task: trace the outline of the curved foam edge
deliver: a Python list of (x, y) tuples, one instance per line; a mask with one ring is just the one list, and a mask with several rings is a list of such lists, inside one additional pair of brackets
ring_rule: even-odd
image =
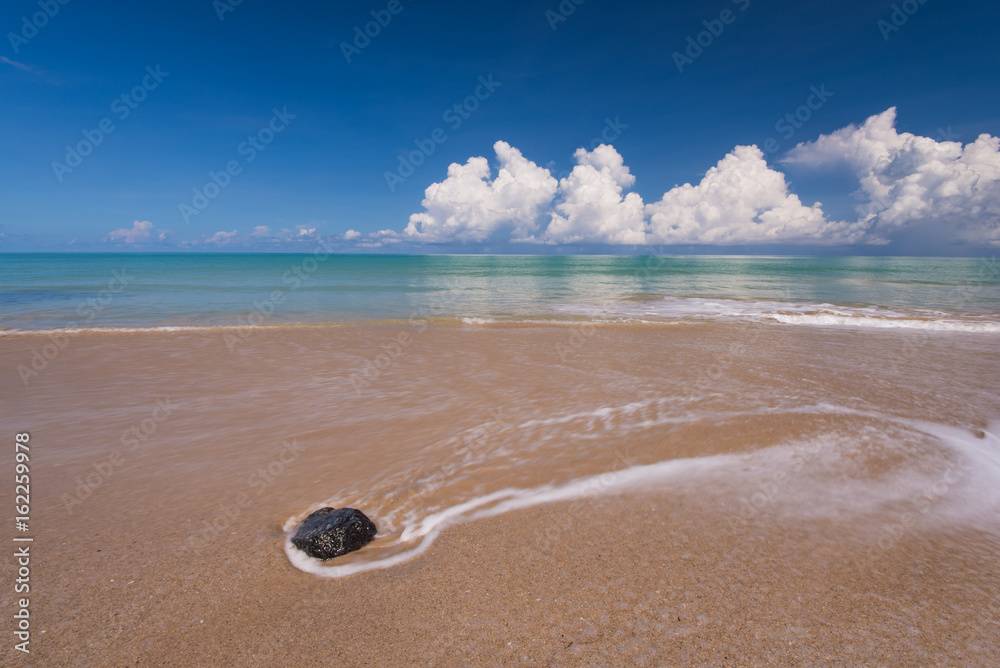
[[(723, 468), (732, 473), (742, 470), (752, 461), (763, 458), (759, 466), (772, 468), (795, 450), (797, 446), (777, 446), (763, 451), (668, 460), (648, 465), (641, 465), (573, 480), (562, 485), (547, 485), (526, 489), (505, 489), (438, 511), (405, 528), (396, 544), (416, 541), (410, 549), (381, 559), (331, 566), (307, 556), (292, 545), (291, 538), (300, 518), (294, 515), (285, 522), (285, 551), (291, 564), (299, 570), (324, 578), (339, 578), (370, 571), (390, 568), (407, 562), (423, 554), (446, 528), (526, 508), (608, 494), (615, 494), (662, 485), (681, 474), (687, 479), (691, 475), (707, 474)], [(993, 423), (982, 439), (965, 430), (951, 426), (901, 419), (891, 421), (936, 438), (962, 460), (965, 472), (959, 481), (967, 491), (951, 501), (950, 509), (940, 511), (951, 521), (979, 519), (989, 522), (997, 522), (996, 508), (1000, 508), (1000, 438)], [(892, 490), (880, 490), (883, 497), (892, 494)]]
[(505, 489), (465, 502), (430, 515), (414, 525), (405, 528), (399, 541), (417, 540), (414, 547), (404, 552), (374, 561), (331, 566), (307, 556), (291, 544), (292, 530), (298, 522), (298, 517), (291, 517), (285, 524), (285, 550), (291, 563), (300, 570), (325, 578), (337, 578), (368, 571), (387, 568), (407, 562), (425, 552), (443, 530), (451, 526), (496, 516), (519, 509), (611, 493), (618, 493), (630, 488), (643, 487), (661, 482), (672, 475), (706, 470), (740, 459), (734, 455), (718, 455), (706, 457), (672, 460), (605, 473), (575, 480), (560, 486), (547, 485), (528, 489)]

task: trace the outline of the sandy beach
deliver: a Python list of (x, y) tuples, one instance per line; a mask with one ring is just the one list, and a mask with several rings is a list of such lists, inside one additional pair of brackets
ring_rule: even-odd
[(1000, 667), (1000, 2), (854, 1), (804, 3), (550, 0), (522, 2), (137, 2), (25, 0), (4, 3), (7, 49), (0, 56), (5, 131), (0, 166), (0, 520), (0, 668), (602, 667)]
[[(750, 324), (433, 326), (417, 330), (403, 322), (378, 326), (264, 327), (229, 350), (222, 327), (173, 332), (76, 334), (37, 377), (2, 389), (4, 433), (30, 431), (33, 450), (32, 665), (678, 665), (987, 665), (1000, 649), (1000, 560), (996, 482), (1000, 464), (996, 427), (1000, 350), (994, 336), (884, 332)], [(508, 513), (458, 516), (408, 561), (343, 577), (322, 577), (296, 569), (285, 552), (285, 523), (333, 500), (354, 503), (380, 525), (376, 541), (344, 562), (365, 565), (407, 550), (398, 535), (431, 514), (499, 490), (529, 490)], [(0, 360), (9, 369), (25, 363), (51, 339), (42, 335), (0, 336)], [(385, 354), (390, 363), (365, 377), (364, 366)], [(12, 580), (16, 566), (7, 558), (0, 571)], [(11, 607), (14, 594), (5, 588), (0, 605)], [(2, 475), (12, 479), (12, 462), (5, 457)]]

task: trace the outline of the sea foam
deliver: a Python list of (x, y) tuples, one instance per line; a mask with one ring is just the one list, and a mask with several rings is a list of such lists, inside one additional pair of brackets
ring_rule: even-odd
[(827, 327), (843, 327), (986, 333), (1000, 333), (1000, 315), (961, 316), (922, 309), (902, 310), (871, 306), (844, 306), (825, 303), (803, 303), (760, 300), (746, 300), (666, 297), (662, 299), (637, 302), (618, 302), (599, 305), (565, 304), (554, 307), (558, 313), (601, 319), (629, 319), (636, 322), (705, 321), (752, 321)]
[[(502, 489), (420, 516), (411, 515), (403, 521), (402, 530), (385, 537), (382, 547), (397, 550), (388, 556), (342, 564), (327, 565), (300, 552), (290, 542), (300, 516), (291, 517), (285, 524), (285, 551), (291, 563), (300, 570), (325, 578), (337, 578), (402, 564), (423, 554), (446, 528), (526, 508), (593, 497), (657, 490), (698, 492), (695, 498), (717, 494), (728, 502), (721, 519), (731, 525), (764, 507), (770, 513), (804, 520), (858, 518), (909, 502), (915, 512), (930, 499), (935, 505), (924, 526), (968, 526), (994, 532), (1000, 523), (1000, 424), (993, 424), (979, 436), (954, 426), (900, 419), (886, 418), (899, 427), (939, 443), (942, 453), (922, 453), (923, 465), (896, 469), (876, 481), (851, 473), (858, 439), (848, 434), (827, 434), (793, 443), (745, 453), (674, 459), (610, 471), (565, 482), (524, 489)], [(863, 529), (859, 520), (857, 531), (874, 546), (879, 538), (874, 528)], [(856, 411), (827, 406), (828, 412), (863, 415)], [(764, 503), (755, 503), (762, 490), (768, 492)]]

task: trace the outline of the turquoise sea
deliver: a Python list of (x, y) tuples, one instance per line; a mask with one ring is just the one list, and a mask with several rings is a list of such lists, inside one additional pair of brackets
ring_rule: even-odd
[(712, 318), (766, 320), (823, 326), (909, 327), (1000, 332), (1000, 266), (995, 259), (838, 257), (599, 256), (437, 256), (339, 255), (311, 254), (0, 254), (0, 332), (62, 328), (134, 328), (382, 321), (421, 318), (458, 319), (468, 324), (513, 320), (582, 320), (607, 319), (658, 322)]

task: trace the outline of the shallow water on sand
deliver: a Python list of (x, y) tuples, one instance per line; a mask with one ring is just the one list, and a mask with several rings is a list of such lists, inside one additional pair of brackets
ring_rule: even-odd
[(645, 319), (659, 322), (690, 319), (771, 320), (793, 315), (800, 324), (945, 328), (1000, 332), (1000, 267), (994, 258), (730, 257), (667, 256), (653, 252), (640, 256), (441, 256), (331, 255), (319, 247), (311, 254), (0, 254), (0, 333), (12, 329), (193, 327), (242, 324), (335, 323), (438, 318), (513, 321), (527, 319)]

